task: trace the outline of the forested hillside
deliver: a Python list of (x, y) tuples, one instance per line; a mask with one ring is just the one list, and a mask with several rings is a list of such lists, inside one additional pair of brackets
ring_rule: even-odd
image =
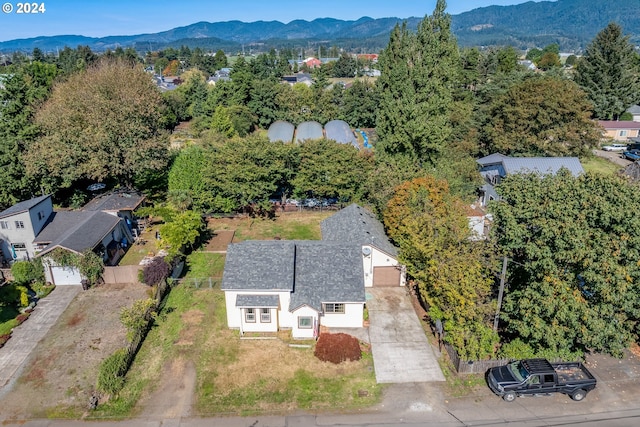
[[(295, 20), (286, 24), (276, 21), (260, 21), (249, 23), (239, 21), (217, 22), (200, 22), (153, 34), (145, 34), (96, 38), (66, 35), (0, 42), (0, 52), (9, 52), (17, 50), (30, 51), (36, 47), (48, 52), (64, 46), (86, 45), (97, 51), (131, 46), (140, 51), (154, 50), (185, 45), (191, 48), (199, 47), (210, 50), (241, 50), (243, 45), (248, 46), (254, 44), (263, 51), (285, 48), (302, 48), (312, 46), (337, 46), (347, 49), (360, 49), (370, 52), (377, 52), (385, 47), (390, 33), (396, 24), (406, 21), (408, 29), (415, 31), (422, 17), (394, 17), (375, 19), (363, 17), (355, 21), (346, 21), (330, 18), (316, 19), (312, 21)], [(452, 17), (452, 31), (461, 46), (499, 46), (510, 45), (520, 49), (545, 46), (557, 42), (563, 51), (583, 49), (599, 30), (612, 21), (622, 26), (626, 34), (630, 34), (632, 43), (640, 44), (640, 2), (636, 0), (605, 1), (597, 0), (558, 0), (553, 1), (529, 2), (512, 6), (493, 6), (475, 9)]]

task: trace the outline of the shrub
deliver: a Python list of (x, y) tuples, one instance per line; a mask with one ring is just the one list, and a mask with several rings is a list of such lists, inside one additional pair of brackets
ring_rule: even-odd
[(23, 313), (22, 313), (17, 316), (16, 317), (16, 321), (19, 323), (17, 324), (21, 324), (28, 318), (30, 314), (30, 312), (25, 312)]
[(342, 333), (334, 334), (323, 333), (320, 336), (316, 345), (314, 355), (319, 359), (323, 361), (328, 361), (337, 364), (347, 360), (355, 361), (361, 359), (361, 351), (359, 341), (358, 339), (347, 334)]
[(126, 348), (121, 348), (105, 359), (100, 365), (97, 383), (97, 389), (101, 392), (108, 394), (116, 394), (123, 388), (126, 374), (128, 367), (128, 354)]
[(152, 286), (159, 284), (163, 280), (167, 278), (170, 272), (170, 265), (161, 257), (155, 257), (149, 263), (145, 265), (142, 271), (142, 282), (147, 285)]
[(44, 280), (44, 272), (42, 264), (39, 258), (31, 261), (15, 261), (11, 267), (11, 272), (15, 282), (19, 285), (26, 285), (37, 280)]
[(4, 335), (0, 335), (0, 348), (4, 346), (4, 344), (8, 341), (11, 336), (11, 334), (2, 334)]
[(30, 286), (32, 290), (37, 296), (37, 297), (42, 298), (48, 295), (55, 287), (54, 285), (49, 283), (45, 283), (41, 281), (36, 281), (30, 284)]
[(29, 305), (28, 290), (26, 287), (22, 286), (16, 286), (16, 288), (20, 293), (19, 300), (21, 308), (22, 307), (26, 307)]

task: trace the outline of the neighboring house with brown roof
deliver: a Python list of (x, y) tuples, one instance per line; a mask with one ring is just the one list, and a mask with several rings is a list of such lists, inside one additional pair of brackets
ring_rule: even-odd
[(632, 138), (637, 138), (640, 134), (640, 122), (636, 121), (607, 121), (601, 120), (597, 122), (603, 129), (603, 138), (618, 141), (626, 141)]
[(229, 245), (227, 252), (221, 289), (225, 292), (227, 320), (229, 328), (240, 330), (241, 334), (248, 332), (275, 332), (281, 329), (291, 329), (293, 338), (311, 338), (317, 336), (320, 326), (343, 328), (358, 328), (363, 326), (363, 314), (366, 301), (364, 288), (375, 286), (405, 286), (405, 268), (397, 261), (397, 251), (389, 241), (380, 222), (367, 210), (354, 204), (338, 212), (321, 223), (322, 241), (247, 241)]

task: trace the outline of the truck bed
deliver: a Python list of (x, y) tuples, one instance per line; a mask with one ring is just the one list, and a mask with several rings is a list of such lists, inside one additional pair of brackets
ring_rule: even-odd
[(576, 382), (593, 380), (594, 378), (588, 370), (580, 363), (560, 363), (558, 364), (552, 364), (557, 374), (559, 384), (560, 383), (574, 383)]

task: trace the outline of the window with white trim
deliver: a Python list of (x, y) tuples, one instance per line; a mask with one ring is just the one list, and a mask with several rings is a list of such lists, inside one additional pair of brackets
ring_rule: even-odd
[(270, 323), (271, 321), (271, 310), (268, 308), (261, 308), (260, 311), (260, 322), (263, 323)]
[(298, 328), (301, 329), (311, 329), (313, 325), (313, 321), (312, 317), (308, 316), (299, 316), (298, 319)]
[(12, 245), (14, 249), (21, 250), (26, 250), (26, 244), (22, 243), (15, 243)]
[(10, 229), (9, 222), (7, 221), (0, 221), (0, 228), (3, 229)]
[(256, 316), (255, 309), (253, 308), (246, 308), (245, 311), (245, 322), (248, 323), (255, 323), (256, 321)]
[(15, 221), (16, 230), (17, 229), (21, 229), (25, 228), (24, 223), (23, 221)]
[(623, 137), (627, 136), (627, 130), (621, 130), (619, 136)]
[(324, 305), (324, 312), (327, 313), (331, 313), (344, 314), (345, 312), (345, 304), (343, 303), (327, 303), (325, 304)]

